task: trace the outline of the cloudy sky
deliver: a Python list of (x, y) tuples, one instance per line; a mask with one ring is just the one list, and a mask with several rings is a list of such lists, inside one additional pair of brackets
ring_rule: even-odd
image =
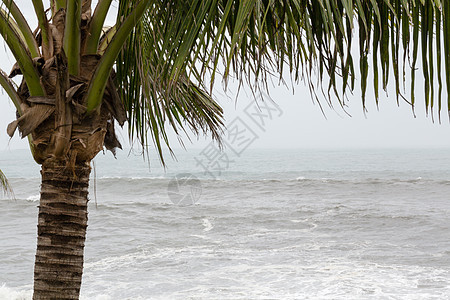
[[(351, 117), (346, 114), (336, 105), (336, 111), (325, 106), (326, 119), (322, 114), (317, 104), (313, 104), (308, 89), (300, 82), (294, 89), (276, 85), (271, 88), (270, 95), (278, 106), (276, 114), (265, 120), (264, 128), (246, 119), (245, 110), (254, 100), (250, 91), (241, 91), (235, 103), (236, 85), (230, 84), (229, 90), (224, 92), (218, 84), (216, 91), (216, 98), (224, 106), (226, 123), (231, 124), (237, 117), (258, 135), (251, 147), (258, 148), (364, 148), (450, 147), (450, 127), (448, 119), (444, 112), (441, 125), (426, 117), (423, 105), (419, 100), (423, 95), (423, 90), (418, 87), (416, 91), (418, 102), (415, 119), (408, 104), (404, 102), (397, 106), (393, 90), (388, 90), (388, 93), (381, 93), (379, 112), (375, 106), (371, 91), (368, 92), (368, 112), (365, 116), (362, 110), (360, 91), (357, 89), (353, 95), (349, 95), (350, 104), (347, 110)], [(7, 124), (15, 118), (15, 109), (4, 91), (0, 95), (0, 150), (27, 148), (26, 141), (19, 138), (17, 134), (10, 140), (6, 133)], [(5, 45), (0, 51), (0, 67), (8, 73), (14, 63), (12, 55), (7, 53)], [(203, 138), (186, 143), (186, 148), (201, 148), (210, 140)], [(127, 132), (121, 132), (123, 145), (127, 146)], [(174, 148), (178, 145), (175, 135), (171, 135)], [(31, 1), (18, 1), (29, 4), (25, 7), (31, 8)], [(24, 11), (32, 18), (31, 11)], [(358, 81), (355, 86), (360, 86)]]

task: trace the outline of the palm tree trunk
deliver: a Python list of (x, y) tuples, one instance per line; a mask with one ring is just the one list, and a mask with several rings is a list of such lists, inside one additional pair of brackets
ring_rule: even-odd
[(41, 172), (42, 180), (38, 222), (38, 235), (34, 279), (34, 292), (33, 299), (78, 299), (80, 291), (82, 277), (84, 248), (87, 225), (87, 212), (89, 177), (91, 169), (89, 162), (76, 163), (75, 166), (67, 166), (66, 162), (51, 159), (43, 162)]

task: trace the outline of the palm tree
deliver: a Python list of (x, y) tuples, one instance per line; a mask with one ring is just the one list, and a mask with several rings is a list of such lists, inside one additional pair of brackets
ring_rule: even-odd
[[(34, 278), (34, 299), (78, 299), (83, 268), (83, 253), (87, 221), (87, 209), (90, 162), (103, 147), (112, 150), (120, 146), (114, 132), (115, 121), (122, 126), (127, 120), (131, 138), (137, 138), (143, 146), (147, 146), (149, 133), (162, 159), (162, 143), (169, 144), (164, 125), (168, 123), (177, 133), (190, 129), (196, 133), (209, 132), (219, 142), (222, 125), (222, 110), (211, 96), (212, 87), (219, 72), (225, 80), (231, 76), (247, 82), (253, 89), (266, 89), (268, 77), (290, 73), (294, 80), (306, 79), (314, 98), (319, 102), (322, 95), (330, 106), (335, 101), (344, 108), (348, 93), (354, 90), (357, 74), (363, 94), (362, 100), (364, 106), (369, 69), (368, 56), (372, 57), (375, 98), (378, 102), (379, 79), (385, 90), (392, 71), (398, 100), (410, 91), (409, 101), (414, 108), (415, 75), (418, 56), (421, 48), (421, 67), (425, 80), (425, 104), (428, 109), (442, 111), (442, 72), (445, 76), (448, 96), (450, 88), (450, 3), (438, 0), (282, 0), (181, 0), (177, 1), (125, 0), (119, 2), (116, 25), (105, 27), (105, 18), (112, 0), (100, 0), (93, 11), (89, 0), (51, 0), (48, 14), (41, 0), (32, 0), (39, 26), (32, 32), (18, 7), (12, 0), (2, 0), (4, 5), (0, 15), (0, 32), (17, 61), (10, 75), (1, 72), (0, 82), (17, 108), (17, 119), (7, 127), (11, 137), (18, 128), (22, 137), (27, 137), (35, 160), (41, 167), (42, 180), (38, 225), (38, 237)], [(353, 54), (355, 27), (358, 31), (359, 59), (359, 75), (355, 70)], [(10, 78), (23, 74), (23, 81), (17, 86)], [(406, 69), (411, 69), (411, 83), (404, 89), (401, 84), (408, 82)], [(437, 96), (434, 82), (437, 77)]]
[[(41, 0), (32, 0), (39, 26), (38, 31), (32, 32), (15, 1), (4, 0), (3, 8), (0, 12), (0, 32), (17, 61), (9, 76), (1, 72), (0, 82), (17, 108), (17, 119), (8, 125), (7, 132), (11, 137), (18, 127), (21, 137), (28, 137), (31, 151), (36, 162), (41, 165), (42, 180), (38, 222), (38, 236), (34, 276), (34, 299), (78, 299), (83, 268), (83, 257), (87, 220), (87, 211), (90, 162), (103, 147), (113, 151), (120, 146), (115, 134), (114, 125), (116, 121), (122, 126), (127, 119), (132, 132), (146, 145), (147, 131), (151, 131), (158, 150), (162, 154), (161, 140), (168, 141), (163, 131), (166, 119), (176, 131), (188, 124), (196, 132), (210, 132), (218, 139), (222, 121), (222, 110), (199, 86), (190, 80), (186, 70), (177, 72), (177, 78), (163, 80), (151, 69), (150, 52), (137, 56), (138, 52), (149, 46), (151, 33), (142, 19), (148, 8), (156, 5), (154, 1), (120, 1), (116, 25), (104, 30), (104, 21), (112, 0), (99, 1), (92, 14), (90, 1), (73, 0), (69, 1), (50, 1), (50, 9), (48, 14)], [(19, 74), (23, 74), (23, 80), (18, 86), (10, 79)], [(147, 11), (146, 20), (153, 17)], [(117, 73), (112, 69), (116, 63)], [(145, 39), (137, 40), (143, 35)]]

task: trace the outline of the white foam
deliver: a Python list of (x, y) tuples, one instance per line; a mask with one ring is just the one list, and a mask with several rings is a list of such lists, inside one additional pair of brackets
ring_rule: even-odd
[(208, 240), (211, 238), (207, 238), (209, 237), (202, 235), (198, 235), (194, 234), (189, 236), (197, 238), (204, 240)]
[(303, 231), (309, 231), (314, 229), (319, 226), (315, 223), (309, 221), (311, 220), (307, 219), (303, 220), (296, 219), (292, 219), (294, 220), (290, 220), (290, 222), (295, 223), (302, 223), (307, 225), (308, 227), (309, 228), (300, 229)]
[(207, 232), (213, 229), (214, 227), (208, 219), (204, 218), (203, 220), (202, 218), (204, 228), (203, 231)]
[(32, 299), (32, 290), (21, 290), (10, 288), (4, 284), (0, 286), (0, 300), (28, 300)]
[(111, 296), (107, 295), (97, 295), (93, 297), (94, 296), (88, 295), (90, 296), (80, 296), (80, 299), (83, 300), (112, 300)]
[[(31, 300), (33, 292), (31, 288), (29, 289), (17, 289), (8, 287), (4, 284), (0, 286), (0, 300)], [(81, 295), (80, 299), (83, 300), (112, 300), (111, 296), (107, 295), (85, 296)]]
[[(329, 255), (329, 251), (334, 248), (336, 242), (303, 242), (285, 247), (265, 250), (241, 247), (215, 248), (210, 245), (150, 249), (103, 259), (96, 262), (86, 264), (82, 299), (96, 299), (100, 300), (119, 299), (147, 299), (147, 295), (152, 295), (152, 299), (209, 299), (218, 297), (228, 299), (301, 299), (307, 297), (314, 299), (445, 299), (450, 292), (449, 271), (443, 268), (389, 264), (379, 264), (368, 260), (351, 258), (352, 256), (363, 257), (365, 248), (353, 251), (353, 255)], [(221, 257), (229, 258), (213, 269), (209, 265)], [(285, 262), (269, 259), (274, 256), (284, 255), (291, 260)], [(191, 270), (186, 267), (191, 259), (195, 268)], [(169, 284), (168, 280), (177, 281), (177, 286)], [(122, 276), (116, 278), (116, 275), (119, 269)], [(151, 278), (151, 283), (147, 282), (145, 278)], [(327, 256), (317, 255), (321, 253)]]
[(36, 194), (38, 195), (32, 195), (26, 198), (28, 199), (25, 200), (32, 202), (38, 202), (40, 199), (40, 194)]

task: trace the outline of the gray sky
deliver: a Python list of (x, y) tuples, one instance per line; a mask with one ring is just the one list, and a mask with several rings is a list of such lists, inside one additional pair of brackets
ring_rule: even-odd
[[(271, 120), (267, 119), (263, 129), (259, 128), (254, 124), (246, 121), (247, 125), (258, 134), (251, 146), (255, 148), (331, 148), (389, 147), (450, 147), (450, 126), (446, 114), (442, 115), (442, 124), (432, 123), (431, 118), (426, 117), (420, 98), (424, 96), (422, 88), (416, 88), (416, 94), (419, 99), (416, 109), (417, 118), (414, 118), (409, 105), (404, 102), (397, 106), (395, 96), (387, 97), (385, 92), (380, 92), (380, 111), (375, 107), (372, 90), (368, 90), (368, 114), (364, 116), (362, 109), (360, 92), (358, 88), (354, 94), (349, 96), (350, 104), (347, 110), (353, 117), (348, 116), (336, 105), (336, 112), (329, 108), (324, 104), (327, 120), (322, 114), (317, 104), (313, 105), (308, 89), (301, 83), (295, 87), (295, 94), (285, 86), (276, 86), (271, 88), (270, 94), (272, 99), (278, 104), (281, 111), (281, 116), (274, 116)], [(216, 97), (225, 109), (225, 117), (228, 125), (238, 116), (245, 121), (246, 115), (242, 112), (252, 100), (251, 93), (242, 90), (235, 105), (235, 99), (236, 85), (230, 84), (229, 90), (225, 93), (218, 84)], [(0, 95), (0, 150), (27, 148), (26, 140), (21, 140), (17, 134), (10, 140), (6, 133), (7, 124), (15, 118), (15, 109), (4, 91)], [(14, 63), (13, 55), (5, 53), (6, 45), (0, 52), (0, 67), (8, 73)], [(186, 142), (186, 148), (202, 148), (208, 143), (210, 139), (201, 138), (192, 143)], [(121, 132), (123, 145), (127, 147), (126, 132)], [(178, 147), (175, 135), (171, 134), (171, 139), (174, 147)], [(25, 7), (32, 8), (31, 1), (19, 1), (19, 5), (23, 3), (30, 3)], [(29, 17), (32, 10), (23, 12)], [(395, 95), (391, 85), (389, 94)], [(422, 87), (419, 79), (417, 86)], [(357, 80), (356, 87), (360, 86)], [(355, 66), (360, 65), (355, 61)]]
[[(348, 116), (339, 108), (334, 111), (325, 106), (326, 119), (322, 114), (317, 104), (313, 105), (308, 89), (299, 84), (294, 95), (283, 86), (272, 88), (271, 95), (282, 111), (273, 116), (271, 120), (267, 118), (263, 131), (250, 121), (243, 111), (253, 101), (244, 91), (239, 95), (237, 103), (234, 102), (235, 97), (225, 96), (223, 91), (216, 94), (225, 111), (226, 124), (230, 124), (236, 117), (240, 117), (258, 136), (251, 146), (255, 148), (300, 148), (371, 147), (450, 147), (450, 126), (445, 115), (441, 124), (432, 123), (431, 119), (425, 117), (425, 113), (420, 103), (416, 109), (417, 118), (414, 118), (410, 108), (406, 103), (401, 103), (398, 108), (394, 97), (382, 97), (379, 112), (373, 104), (368, 106), (370, 112), (363, 116), (359, 95), (352, 96), (348, 111), (352, 116)], [(6, 125), (15, 118), (15, 110), (4, 91), (0, 96), (0, 150), (23, 148), (27, 147), (26, 140), (21, 140), (17, 134), (10, 140), (6, 133)], [(186, 142), (187, 148), (203, 148), (210, 140), (202, 137), (192, 143)], [(126, 148), (127, 142), (127, 132), (120, 132), (121, 140)], [(170, 134), (173, 146), (177, 147), (176, 135)]]

